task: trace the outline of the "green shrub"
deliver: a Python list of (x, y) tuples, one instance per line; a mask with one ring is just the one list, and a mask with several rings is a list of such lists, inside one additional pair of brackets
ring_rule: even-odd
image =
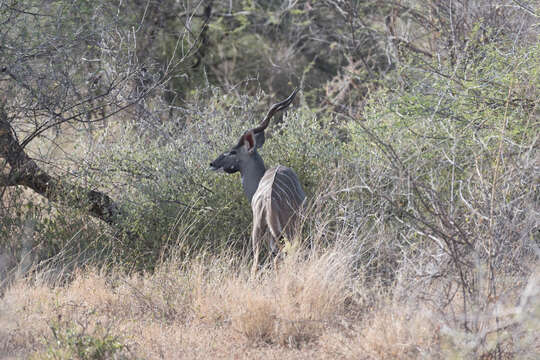
[[(171, 123), (160, 124), (159, 128), (143, 129), (136, 123), (118, 130), (122, 140), (110, 143), (104, 135), (92, 168), (105, 170), (90, 174), (95, 184), (105, 184), (125, 206), (125, 210), (128, 215), (125, 221), (130, 231), (137, 235), (138, 241), (123, 243), (126, 258), (151, 265), (164, 249), (172, 245), (178, 246), (186, 252), (201, 249), (216, 251), (225, 248), (243, 249), (249, 246), (249, 236), (251, 228), (251, 208), (244, 196), (240, 182), (240, 173), (229, 176), (209, 171), (209, 163), (220, 154), (236, 144), (240, 135), (261, 120), (264, 114), (253, 111), (259, 100), (222, 94), (216, 89), (207, 99), (202, 92), (199, 103), (186, 110), (181, 126), (174, 127)], [(343, 145), (332, 132), (331, 117), (318, 117), (305, 107), (293, 107), (280, 124), (274, 121), (267, 132), (267, 140), (260, 152), (268, 168), (279, 163), (293, 168), (298, 174), (307, 193), (312, 194), (321, 180), (331, 174), (342, 154)], [(151, 136), (146, 130), (154, 131)]]
[(540, 60), (540, 47), (536, 46), (504, 52), (493, 45), (488, 45), (458, 65), (449, 61), (420, 65), (405, 64), (399, 71), (401, 86), (397, 81), (393, 92), (386, 88), (372, 95), (364, 108), (361, 119), (347, 123), (351, 140), (346, 146), (357, 182), (365, 191), (363, 196), (372, 198), (380, 210), (387, 209), (382, 217), (386, 228), (397, 229), (396, 242), (409, 251), (418, 247), (426, 249), (425, 242), (431, 243), (453, 259), (454, 273), (466, 266), (469, 272), (460, 279), (461, 285), (473, 294), (478, 291), (473, 268), (481, 258), (487, 268), (508, 266), (527, 271), (513, 256), (517, 254), (532, 254), (534, 241), (522, 241), (536, 237), (537, 220), (533, 220), (539, 195), (534, 173), (538, 139), (538, 112), (537, 107)]
[(83, 326), (58, 321), (51, 324), (50, 327), (53, 337), (48, 343), (49, 344), (45, 358), (50, 359), (67, 359), (96, 360), (116, 358), (115, 355), (123, 350), (126, 347), (120, 342), (118, 337), (109, 334), (109, 331), (99, 326), (96, 329), (90, 330)]

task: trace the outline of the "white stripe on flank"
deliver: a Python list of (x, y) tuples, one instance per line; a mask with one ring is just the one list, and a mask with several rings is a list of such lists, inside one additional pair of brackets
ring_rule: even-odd
[(287, 226), (300, 208), (305, 197), (300, 183), (294, 171), (284, 166), (279, 165), (271, 169), (267, 170), (260, 181), (258, 188), (252, 199), (252, 207), (254, 218), (254, 222), (253, 226), (262, 229), (269, 229), (275, 239), (284, 231), (283, 226)]

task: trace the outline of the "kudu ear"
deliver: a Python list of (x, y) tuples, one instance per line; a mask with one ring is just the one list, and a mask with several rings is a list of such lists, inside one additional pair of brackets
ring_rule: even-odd
[(257, 139), (253, 131), (249, 130), (242, 136), (243, 145), (247, 152), (252, 152), (256, 149), (257, 145)]

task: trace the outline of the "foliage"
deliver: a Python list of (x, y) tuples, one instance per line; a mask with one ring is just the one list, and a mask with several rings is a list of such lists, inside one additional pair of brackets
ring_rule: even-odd
[[(215, 88), (210, 98), (201, 97), (199, 104), (193, 104), (183, 126), (176, 128), (169, 124), (158, 129), (155, 136), (143, 134), (136, 124), (125, 126), (119, 136), (126, 140), (106, 146), (98, 144), (100, 140), (94, 139), (92, 152), (96, 155), (92, 168), (100, 169), (107, 168), (107, 173), (95, 172), (90, 176), (96, 184), (110, 183), (111, 191), (121, 198), (129, 215), (126, 220), (131, 232), (141, 236), (141, 242), (127, 244), (126, 251), (133, 251), (129, 257), (140, 259), (152, 264), (165, 246), (177, 246), (180, 239), (184, 242), (187, 234), (189, 243), (180, 244), (186, 252), (199, 248), (218, 250), (230, 247), (241, 249), (246, 247), (251, 219), (251, 210), (241, 188), (239, 174), (228, 176), (211, 172), (208, 165), (216, 156), (235, 145), (239, 136), (263, 116), (254, 114), (255, 103), (246, 97), (240, 98), (233, 95), (223, 95)], [(320, 181), (332, 171), (341, 152), (342, 143), (336, 140), (331, 128), (331, 117), (317, 118), (308, 108), (298, 108), (294, 115), (285, 116), (281, 124), (273, 127), (261, 152), (268, 168), (280, 163), (296, 170), (308, 194), (314, 194)], [(104, 136), (100, 141), (108, 143), (108, 138)]]
[[(337, 168), (359, 193), (348, 191), (349, 203), (343, 206), (361, 217), (376, 213), (402, 212), (415, 201), (405, 183), (413, 181), (428, 185), (448, 207), (468, 211), (457, 205), (460, 186), (469, 180), (479, 164), (488, 173), (501, 145), (500, 131), (504, 131), (504, 143), (531, 144), (534, 126), (534, 102), (538, 79), (538, 46), (514, 47), (508, 28), (517, 22), (529, 23), (526, 12), (507, 10), (508, 21), (501, 24), (495, 8), (486, 6), (465, 15), (461, 23), (454, 20), (468, 7), (462, 3), (453, 10), (440, 1), (432, 4), (437, 16), (428, 17), (414, 0), (398, 6), (387, 3), (377, 6), (370, 2), (300, 2), (295, 5), (278, 2), (183, 3), (165, 2), (162, 7), (149, 3), (143, 9), (135, 4), (51, 3), (38, 14), (35, 2), (19, 3), (19, 12), (3, 7), (3, 14), (12, 31), (5, 33), (12, 50), (21, 44), (43, 50), (43, 56), (16, 60), (15, 53), (5, 52), (3, 62), (15, 81), (8, 82), (6, 100), (20, 89), (29, 102), (6, 102), (12, 128), (27, 135), (22, 144), (40, 138), (36, 149), (44, 145), (73, 153), (69, 158), (58, 159), (57, 150), (51, 155), (56, 167), (44, 165), (54, 172), (74, 174), (73, 183), (106, 191), (115, 197), (125, 212), (122, 222), (138, 240), (124, 238), (115, 245), (118, 256), (148, 264), (186, 232), (193, 236), (188, 248), (244, 247), (250, 222), (249, 209), (238, 186), (238, 179), (207, 173), (208, 160), (231, 145), (247, 124), (258, 120), (260, 96), (254, 100), (238, 95), (238, 88), (227, 93), (207, 83), (226, 87), (257, 74), (258, 81), (243, 81), (244, 93), (259, 87), (284, 92), (299, 73), (305, 89), (302, 105), (275, 126), (262, 152), (268, 165), (283, 163), (294, 168), (311, 196)], [(23, 215), (31, 219), (39, 238), (48, 239), (43, 257), (58, 252), (80, 224), (85, 223), (84, 209), (72, 210), (82, 197), (64, 194), (64, 204), (9, 212), (2, 230), (7, 234), (24, 224)], [(108, 87), (114, 102), (97, 106), (97, 110), (115, 115), (122, 125), (101, 124), (109, 115), (96, 118), (92, 108)], [(138, 98), (120, 114), (115, 112), (125, 105), (113, 99), (130, 97), (132, 81), (150, 97)], [(89, 135), (79, 138), (60, 126), (65, 121), (54, 108), (74, 116), (68, 123), (78, 131), (87, 127)], [(32, 127), (23, 114), (40, 103), (45, 113)], [(427, 32), (439, 26), (439, 37), (418, 41), (409, 40), (412, 31)], [(71, 107), (75, 96), (88, 96), (79, 110)], [(275, 74), (270, 70), (275, 62), (286, 69)], [(104, 233), (98, 225), (90, 222), (90, 232)], [(74, 143), (66, 147), (61, 139), (74, 137)], [(80, 244), (93, 244), (92, 239), (77, 238)], [(323, 88), (327, 96), (323, 102), (317, 102)], [(56, 134), (42, 133), (45, 128), (56, 128)], [(452, 33), (458, 35), (454, 44), (447, 43)], [(63, 13), (61, 23), (48, 20)], [(17, 191), (11, 193), (13, 203), (19, 203)], [(25, 21), (11, 22), (10, 14)], [(176, 29), (192, 29), (180, 36)], [(531, 35), (522, 32), (527, 45)], [(88, 76), (100, 81), (88, 84)], [(215, 231), (227, 223), (227, 231)], [(137, 25), (135, 35), (127, 31)], [(41, 40), (38, 33), (49, 34)], [(298, 61), (291, 64), (292, 53)], [(71, 52), (60, 51), (66, 45)], [(192, 48), (194, 58), (187, 58)]]
[(100, 328), (90, 332), (88, 329), (74, 324), (67, 324), (64, 322), (54, 322), (49, 326), (53, 334), (53, 338), (46, 354), (46, 359), (69, 359), (92, 360), (110, 359), (111, 357), (115, 357), (115, 354), (122, 351), (125, 346), (119, 341), (118, 337), (109, 334), (106, 329)]
[[(525, 274), (532, 270), (519, 260), (534, 252), (538, 238), (538, 203), (539, 191), (533, 175), (538, 152), (537, 111), (534, 99), (538, 96), (538, 47), (534, 46), (504, 54), (495, 46), (485, 46), (477, 59), (471, 60), (469, 54), (462, 54), (457, 63), (441, 62), (423, 67), (407, 66), (400, 70), (400, 76), (407, 82), (394, 94), (384, 90), (365, 105), (362, 121), (350, 123), (351, 142), (349, 149), (363, 166), (356, 175), (369, 194), (383, 200), (391, 210), (387, 221), (394, 223), (405, 252), (414, 257), (431, 247), (426, 244), (431, 243), (440, 257), (448, 260), (448, 267), (439, 265), (436, 273), (429, 263), (418, 264), (415, 272), (432, 276), (455, 276), (455, 281), (461, 291), (465, 310), (463, 325), (467, 330), (479, 328), (479, 323), (466, 309), (490, 308), (490, 300), (503, 290), (496, 285), (501, 269)], [(479, 273), (487, 273), (486, 284), (479, 281)], [(459, 61), (469, 62), (466, 66)]]

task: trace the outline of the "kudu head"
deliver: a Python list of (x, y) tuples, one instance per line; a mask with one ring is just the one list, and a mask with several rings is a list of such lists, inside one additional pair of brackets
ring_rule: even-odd
[(286, 108), (290, 105), (299, 89), (297, 87), (287, 99), (273, 105), (260, 125), (245, 132), (240, 138), (237, 144), (228, 151), (217, 157), (214, 161), (210, 163), (210, 168), (215, 171), (224, 171), (231, 174), (240, 171), (256, 158), (260, 158), (257, 153), (257, 149), (264, 145), (265, 137), (264, 131), (268, 127), (270, 120), (275, 113)]

